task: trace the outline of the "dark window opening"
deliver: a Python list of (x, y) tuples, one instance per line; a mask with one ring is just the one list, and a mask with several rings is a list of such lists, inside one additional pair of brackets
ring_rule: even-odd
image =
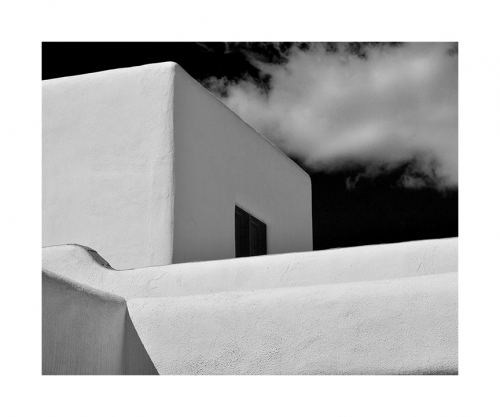
[(263, 255), (267, 254), (267, 239), (266, 224), (252, 216), (242, 209), (235, 205), (235, 251), (236, 257), (241, 257)]

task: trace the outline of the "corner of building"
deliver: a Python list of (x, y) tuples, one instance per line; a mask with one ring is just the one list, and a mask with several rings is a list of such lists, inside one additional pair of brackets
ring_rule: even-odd
[(42, 87), (43, 203), (43, 246), (75, 243), (94, 248), (117, 269), (123, 269), (172, 263), (173, 202), (175, 192), (173, 174), (174, 147), (173, 138), (173, 108), (175, 63), (168, 62), (139, 67), (120, 69), (44, 81)]

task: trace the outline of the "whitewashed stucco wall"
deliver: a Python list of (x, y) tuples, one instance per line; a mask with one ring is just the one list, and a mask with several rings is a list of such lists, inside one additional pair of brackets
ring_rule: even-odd
[[(44, 297), (43, 302), (44, 326), (44, 369), (49, 373), (148, 373), (173, 374), (420, 374), (424, 373), (453, 374), (458, 373), (458, 238), (330, 250), (180, 264), (123, 271), (112, 270), (93, 250), (74, 245), (43, 248)], [(121, 350), (135, 354), (124, 356), (127, 366), (119, 368)], [(124, 316), (125, 303), (130, 319)]]
[(123, 271), (117, 271), (94, 261), (96, 253), (75, 245), (67, 245), (44, 248), (42, 254), (43, 269), (46, 273), (69, 277), (76, 282), (118, 295), (126, 299), (133, 297), (160, 297), (183, 296), (233, 291), (248, 291), (264, 289), (395, 279), (440, 274), (458, 271), (458, 238), (450, 238), (338, 249), (232, 259), (178, 264)]
[(94, 248), (112, 264), (119, 269), (171, 263), (172, 256), (173, 186), (173, 63), (104, 72), (44, 81), (42, 95), (42, 154), (43, 186), (42, 245), (47, 246), (68, 243), (77, 243)]
[(86, 286), (67, 278), (48, 273), (42, 273), (42, 375), (70, 375), (85, 374), (89, 375), (158, 374), (135, 329), (126, 306), (126, 301), (121, 297)]
[(235, 256), (234, 208), (236, 204), (265, 223), (267, 227), (267, 244), (268, 254), (307, 251), (312, 250), (312, 210), (310, 177), (292, 161), (186, 73), (181, 67), (177, 66), (175, 79), (174, 118), (176, 193), (174, 214), (175, 220), (174, 263), (231, 258)]
[(74, 243), (95, 248), (116, 270), (183, 262), (232, 258), (235, 254), (234, 207), (236, 203), (267, 224), (268, 254), (312, 250), (311, 183), (307, 174), (188, 75), (175, 63), (163, 63), (46, 81), (43, 85), (43, 246)]
[(262, 375), (333, 374), (365, 375), (386, 374), (456, 374), (458, 370), (458, 355), (457, 272), (453, 273), (398, 279), (251, 291), (229, 292), (182, 297), (152, 298), (135, 298), (126, 303), (133, 323), (159, 374), (258, 374)]

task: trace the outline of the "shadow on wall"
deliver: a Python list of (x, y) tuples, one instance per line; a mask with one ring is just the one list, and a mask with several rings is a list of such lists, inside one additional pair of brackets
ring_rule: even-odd
[(125, 300), (121, 297), (110, 294), (51, 275), (42, 273), (42, 375), (70, 375), (86, 374), (91, 375), (154, 375), (158, 373), (137, 334), (128, 312)]
[(458, 238), (440, 240), (223, 260), (118, 271), (111, 268), (91, 250), (74, 244), (43, 249), (43, 374), (394, 374), (458, 374)]

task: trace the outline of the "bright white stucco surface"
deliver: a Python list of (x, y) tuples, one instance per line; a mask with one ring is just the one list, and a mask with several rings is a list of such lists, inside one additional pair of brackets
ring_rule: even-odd
[(173, 234), (173, 101), (174, 63), (161, 64), (44, 81), (42, 97), (43, 126), (43, 203), (42, 232), (43, 246), (67, 243), (76, 243), (92, 247), (118, 268), (138, 267), (171, 263)]
[[(43, 347), (43, 374), (240, 373), (257, 374), (294, 373), (361, 374), (392, 373), (457, 373), (457, 295), (458, 239), (444, 239), (312, 252), (311, 191), (309, 176), (173, 63), (166, 63), (49, 81), (43, 83), (43, 246)], [(235, 203), (267, 224), (269, 256), (233, 259), (234, 253), (234, 207)]]
[(188, 75), (175, 63), (163, 63), (44, 81), (43, 90), (43, 246), (74, 243), (92, 247), (117, 269), (123, 269), (174, 263), (233, 258), (235, 253), (234, 208), (237, 204), (267, 224), (268, 254), (312, 250), (311, 184), (307, 174)]
[[(458, 238), (343, 249), (162, 266), (123, 271), (113, 270), (93, 251), (75, 244), (43, 248), (43, 270), (45, 278), (62, 277), (75, 288), (83, 288), (91, 294), (111, 294), (122, 308), (125, 299), (130, 319), (130, 328), (137, 332), (138, 338), (130, 337), (132, 344), (125, 343), (143, 356), (127, 368), (141, 374), (150, 372), (149, 357), (158, 373), (205, 374), (373, 374), (458, 373), (457, 300)], [(71, 303), (60, 305), (60, 295), (50, 287), (44, 291), (44, 315), (48, 314), (48, 346), (47, 367), (52, 370), (61, 351), (71, 358), (71, 349), (57, 348), (90, 332), (107, 337), (123, 327), (123, 313), (110, 321), (94, 306), (85, 301), (82, 308)], [(78, 350), (79, 342), (68, 345), (81, 354), (90, 351), (88, 367), (95, 370), (102, 364), (114, 363), (109, 350), (100, 351), (100, 339), (96, 338), (84, 351)], [(143, 346), (148, 355), (141, 354)]]
[(161, 297), (199, 294), (215, 292), (252, 290), (257, 289), (391, 279), (446, 273), (458, 271), (458, 238), (451, 238), (349, 248), (234, 259), (228, 260), (179, 264), (122, 271), (118, 271), (104, 267), (95, 261), (87, 250), (79, 246), (67, 245), (43, 248), (43, 269), (48, 272), (68, 277), (77, 282), (119, 295), (127, 299), (134, 297)]
[(445, 274), (412, 278), (242, 292), (224, 293), (186, 297), (132, 299), (127, 304), (132, 320), (159, 374), (397, 374), (458, 373), (457, 295), (457, 273)]

